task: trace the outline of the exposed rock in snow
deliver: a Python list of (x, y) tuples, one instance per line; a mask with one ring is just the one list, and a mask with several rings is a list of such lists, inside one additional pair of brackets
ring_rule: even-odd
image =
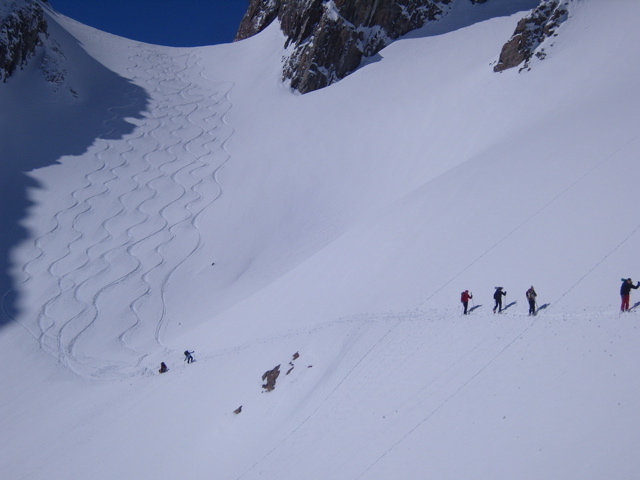
[(252, 36), (266, 28), (277, 16), (282, 0), (251, 0), (245, 13), (235, 37), (235, 40), (241, 40)]
[[(359, 66), (363, 58), (374, 55), (394, 40), (410, 31), (423, 26), (427, 22), (437, 19), (445, 13), (444, 7), (452, 0), (316, 0), (252, 0), (237, 33), (236, 40), (247, 38), (261, 31), (275, 19), (279, 20), (281, 29), (287, 37), (286, 46), (291, 47), (289, 55), (284, 59), (283, 80), (288, 82), (293, 89), (305, 93), (327, 86), (345, 77)], [(471, 0), (472, 3), (481, 3), (487, 0)]]
[(5, 82), (16, 69), (24, 66), (35, 53), (37, 47), (43, 45), (43, 38), (47, 36), (47, 25), (40, 4), (30, 0), (18, 1), (0, 0), (0, 79)]
[[(53, 90), (57, 91), (67, 83), (66, 59), (57, 41), (49, 35), (47, 22), (41, 3), (35, 0), (0, 0), (0, 79), (5, 82), (18, 68), (22, 68), (31, 60), (40, 62), (39, 66), (46, 80), (53, 85)], [(67, 85), (66, 89), (73, 97), (77, 96), (76, 90)]]
[(280, 365), (277, 366), (263, 374), (262, 379), (265, 383), (261, 386), (267, 391), (271, 391), (275, 388), (275, 384), (277, 379), (280, 374)]
[(541, 58), (545, 56), (543, 47), (536, 51), (545, 40), (554, 35), (557, 29), (568, 17), (568, 1), (550, 0), (543, 0), (539, 6), (528, 15), (520, 20), (510, 40), (503, 46), (498, 63), (494, 66), (494, 71), (499, 72), (523, 64), (522, 70), (528, 68), (530, 59), (535, 55)]

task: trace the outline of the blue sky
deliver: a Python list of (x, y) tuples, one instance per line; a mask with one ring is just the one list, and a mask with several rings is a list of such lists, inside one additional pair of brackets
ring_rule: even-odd
[(136, 40), (155, 44), (171, 46), (195, 46), (228, 43), (232, 41), (244, 13), (248, 9), (249, 0), (67, 0), (50, 0), (49, 2), (55, 10), (80, 22), (110, 33)]

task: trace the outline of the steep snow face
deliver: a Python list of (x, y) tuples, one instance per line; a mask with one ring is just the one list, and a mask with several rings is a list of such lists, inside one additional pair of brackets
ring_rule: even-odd
[[(333, 87), (299, 97), (279, 85), (283, 37), (276, 27), (236, 44), (194, 49), (169, 49), (109, 36), (49, 12), (50, 30), (68, 61), (68, 80), (77, 86), (77, 97), (54, 95), (40, 73), (29, 67), (0, 89), (3, 164), (3, 257), (11, 275), (3, 279), (3, 327), (0, 331), (0, 427), (5, 434), (1, 478), (243, 478), (379, 479), (398, 478), (636, 478), (640, 462), (633, 447), (638, 441), (640, 387), (635, 370), (640, 342), (634, 311), (619, 316), (619, 278), (635, 276), (634, 248), (640, 231), (629, 194), (640, 179), (636, 158), (640, 146), (637, 86), (640, 75), (634, 20), (640, 13), (636, 2), (577, 2), (545, 59), (532, 58), (532, 71), (493, 73), (498, 51), (522, 15), (508, 15), (508, 1), (494, 1), (467, 10), (480, 16), (452, 16), (390, 45), (373, 61)], [(524, 293), (533, 284), (538, 292), (538, 316), (529, 317)], [(506, 289), (505, 313), (492, 314), (495, 286)], [(263, 373), (281, 366), (274, 390), (263, 394)], [(461, 316), (459, 297), (466, 288), (473, 293), (470, 317)], [(183, 362), (184, 349), (195, 350), (195, 364)], [(156, 373), (162, 360), (170, 371)]]

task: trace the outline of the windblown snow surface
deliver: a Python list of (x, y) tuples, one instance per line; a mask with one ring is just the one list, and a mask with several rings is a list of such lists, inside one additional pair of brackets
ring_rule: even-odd
[[(483, 5), (457, 0), (450, 16), (391, 45), (352, 75), (328, 88), (302, 96), (291, 93), (279, 80), (284, 39), (276, 26), (236, 44), (186, 49), (141, 44), (96, 31), (49, 10), (50, 33), (67, 60), (63, 86), (46, 83), (35, 60), (0, 87), (2, 172), (2, 326), (0, 330), (0, 479), (488, 479), (637, 479), (640, 474), (640, 317), (636, 311), (619, 315), (620, 277), (639, 277), (640, 94), (640, 2), (632, 0), (573, 0), (569, 19), (544, 46), (546, 58), (532, 60), (531, 71), (492, 73), (501, 48), (534, 0), (493, 0)], [(539, 315), (529, 317), (525, 292), (533, 284), (538, 291)], [(495, 286), (507, 289), (504, 313), (492, 313)], [(262, 374), (280, 364), (275, 390), (264, 392)], [(462, 316), (459, 298), (465, 288), (473, 292), (472, 314)], [(181, 352), (194, 349), (196, 362), (187, 366)], [(169, 366), (167, 374), (157, 374), (161, 360)]]

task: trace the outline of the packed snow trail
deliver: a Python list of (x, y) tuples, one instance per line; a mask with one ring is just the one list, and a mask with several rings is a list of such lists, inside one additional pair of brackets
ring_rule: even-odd
[[(238, 475), (237, 479), (255, 478), (266, 473), (276, 476), (284, 475), (285, 457), (299, 454), (299, 439), (304, 438), (323, 424), (333, 424), (332, 419), (348, 411), (350, 416), (358, 418), (359, 431), (341, 431), (326, 434), (349, 436), (355, 444), (364, 444), (368, 435), (379, 436), (382, 432), (388, 440), (384, 446), (350, 452), (339, 452), (335, 449), (316, 453), (309, 466), (322, 478), (336, 476), (342, 478), (366, 478), (379, 462), (426, 424), (483, 374), (493, 375), (492, 367), (518, 342), (531, 342), (539, 333), (529, 336), (539, 318), (485, 313), (459, 318), (451, 311), (431, 311), (362, 315), (323, 325), (328, 329), (342, 328), (350, 332), (341, 336), (344, 345), (340, 349), (341, 370), (330, 374), (324, 390), (298, 411), (286, 428), (279, 430), (272, 443), (259, 452), (248, 468)], [(340, 466), (347, 456), (351, 458), (350, 472), (341, 471)], [(352, 402), (355, 397), (360, 399), (356, 409)], [(560, 317), (553, 317), (546, 324), (557, 322)], [(394, 373), (381, 378), (379, 372)]]
[(203, 245), (197, 223), (199, 215), (223, 193), (214, 173), (230, 158), (224, 146), (233, 131), (223, 118), (231, 106), (227, 96), (232, 84), (215, 84), (204, 77), (198, 54), (180, 50), (170, 55), (163, 49), (150, 46), (132, 46), (128, 70), (133, 81), (147, 89), (151, 97), (150, 109), (132, 134), (120, 140), (111, 140), (109, 122), (105, 122), (104, 133), (85, 156), (95, 166), (77, 186), (70, 185), (65, 207), (54, 214), (52, 227), (34, 240), (34, 256), (24, 266), (25, 288), (37, 288), (46, 276), (46, 291), (39, 292), (42, 303), (39, 314), (24, 326), (37, 338), (41, 348), (56, 357), (79, 375), (93, 377), (135, 375), (147, 370), (142, 363), (150, 348), (161, 346), (162, 329), (166, 323), (164, 294), (172, 272)]

